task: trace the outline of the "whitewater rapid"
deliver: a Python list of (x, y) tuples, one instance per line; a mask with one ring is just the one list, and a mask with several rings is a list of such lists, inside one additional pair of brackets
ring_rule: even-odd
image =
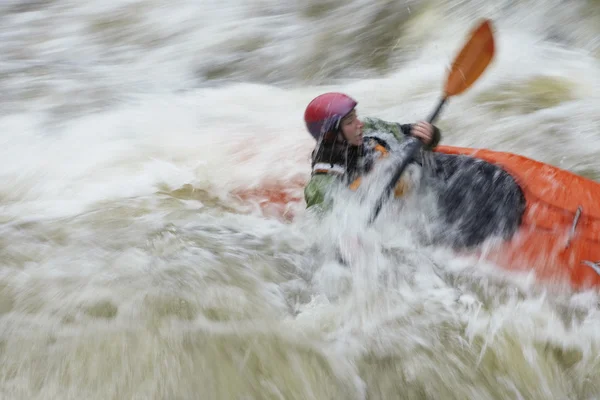
[[(593, 1), (362, 1), (277, 2), (273, 1), (88, 1), (46, 0), (42, 1), (3, 1), (0, 5), (0, 393), (1, 399), (343, 399), (590, 399), (600, 397), (598, 356), (600, 323), (597, 293), (550, 292), (531, 276), (510, 274), (419, 241), (422, 219), (432, 215), (401, 215), (391, 206), (375, 226), (366, 230), (362, 222), (371, 209), (348, 203), (321, 221), (305, 211), (301, 186), (309, 176), (313, 141), (302, 121), (305, 106), (315, 95), (331, 90), (347, 92), (359, 101), (358, 113), (404, 123), (424, 119), (437, 103), (449, 63), (481, 17), (493, 19), (498, 50), (493, 63), (472, 89), (449, 102), (439, 121), (444, 143), (516, 152), (600, 180), (600, 38), (598, 5)], [(260, 194), (247, 200), (240, 195), (265, 187), (288, 188), (292, 201), (283, 209), (266, 209)], [(353, 267), (345, 268), (329, 256), (336, 244), (361, 243), (360, 251), (352, 250)]]

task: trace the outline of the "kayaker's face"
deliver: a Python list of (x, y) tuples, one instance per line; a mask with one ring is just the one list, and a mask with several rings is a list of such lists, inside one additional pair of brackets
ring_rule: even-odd
[(342, 119), (341, 124), (342, 135), (343, 135), (350, 145), (357, 146), (361, 145), (363, 142), (363, 128), (364, 124), (358, 119), (355, 109), (352, 112)]

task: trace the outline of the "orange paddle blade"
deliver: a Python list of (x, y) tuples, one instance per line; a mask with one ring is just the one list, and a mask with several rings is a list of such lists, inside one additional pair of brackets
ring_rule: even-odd
[(454, 61), (444, 89), (446, 98), (452, 96), (462, 93), (474, 83), (487, 67), (493, 57), (495, 48), (493, 35), (490, 20), (484, 20), (473, 32), (470, 38)]

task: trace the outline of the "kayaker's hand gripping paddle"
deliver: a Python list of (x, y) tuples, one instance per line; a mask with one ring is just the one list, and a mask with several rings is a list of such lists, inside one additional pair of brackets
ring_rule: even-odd
[[(428, 123), (433, 123), (439, 114), (444, 105), (449, 98), (461, 93), (470, 87), (479, 77), (487, 67), (493, 57), (495, 48), (493, 35), (490, 20), (484, 20), (473, 32), (470, 38), (454, 61), (448, 75), (444, 89), (444, 93), (440, 101), (435, 110), (428, 119)], [(406, 149), (407, 155), (398, 166), (392, 178), (386, 188), (384, 192), (377, 201), (374, 211), (369, 221), (369, 225), (373, 223), (377, 217), (381, 209), (383, 204), (390, 196), (402, 174), (407, 166), (422, 146), (422, 142), (418, 138), (410, 137)]]

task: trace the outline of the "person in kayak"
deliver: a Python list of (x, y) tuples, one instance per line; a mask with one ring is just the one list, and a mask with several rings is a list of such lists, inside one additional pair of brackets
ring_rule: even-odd
[[(390, 146), (382, 137), (390, 138), (400, 143), (410, 136), (418, 137), (424, 144), (424, 149), (431, 154), (424, 170), (427, 188), (434, 191), (439, 216), (437, 226), (431, 233), (433, 242), (449, 245), (456, 249), (472, 248), (492, 237), (510, 238), (520, 226), (526, 204), (523, 192), (512, 176), (498, 166), (470, 156), (439, 153), (436, 149), (441, 139), (440, 129), (428, 123), (402, 124), (371, 118), (359, 119), (355, 110), (357, 102), (347, 95), (333, 92), (319, 95), (308, 104), (304, 116), (307, 129), (317, 142), (312, 154), (312, 176), (303, 190), (307, 208), (328, 209), (330, 200), (325, 198), (333, 184), (340, 181), (353, 190), (358, 188), (362, 177), (370, 172), (378, 159), (388, 154)], [(396, 187), (396, 196), (402, 196), (402, 179)]]
[[(344, 93), (330, 92), (319, 95), (308, 104), (304, 116), (306, 127), (317, 143), (312, 153), (312, 170), (311, 177), (304, 190), (304, 194), (307, 207), (323, 206), (326, 194), (332, 184), (341, 180), (354, 191), (360, 183), (360, 178), (371, 171), (376, 160), (387, 155), (389, 151), (389, 145), (381, 136), (392, 137), (396, 142), (401, 142), (410, 135), (418, 138), (424, 143), (426, 151), (434, 149), (441, 140), (441, 133), (439, 128), (427, 122), (419, 122), (415, 124), (403, 124), (385, 121), (377, 118), (367, 118), (360, 120), (356, 112), (357, 101)], [(400, 186), (395, 194), (400, 196)]]

